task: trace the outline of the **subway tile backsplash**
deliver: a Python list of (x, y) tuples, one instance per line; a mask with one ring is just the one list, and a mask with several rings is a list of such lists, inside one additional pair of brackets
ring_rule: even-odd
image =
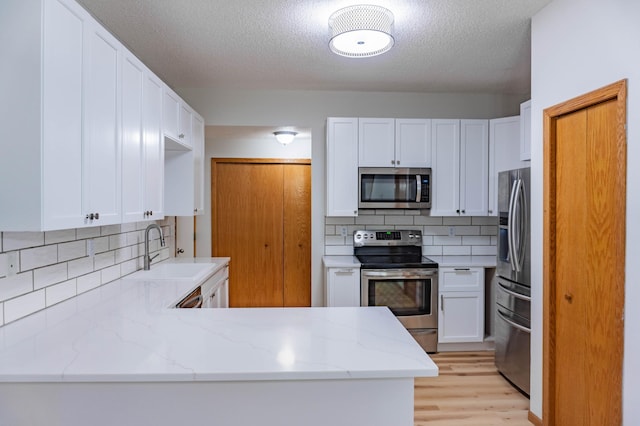
[[(423, 234), (423, 255), (428, 256), (455, 255), (496, 255), (497, 237), (497, 217), (434, 217), (422, 215), (416, 210), (361, 210), (358, 217), (325, 217), (325, 255), (353, 255), (352, 235), (355, 230), (362, 229), (370, 230), (401, 229), (410, 229), (421, 230)], [(347, 231), (347, 237), (341, 236), (341, 230), (346, 227)]]
[[(150, 222), (140, 222), (127, 224), (44, 232), (0, 232), (0, 261), (5, 262), (8, 256), (16, 256), (18, 268), (16, 275), (9, 276), (4, 265), (0, 265), (0, 326), (120, 278), (142, 268), (144, 249), (144, 231)], [(161, 221), (156, 222), (162, 227), (165, 238), (166, 246), (161, 248), (157, 233), (151, 233), (150, 251), (159, 255), (155, 262), (172, 257), (174, 250), (174, 217), (168, 217)]]

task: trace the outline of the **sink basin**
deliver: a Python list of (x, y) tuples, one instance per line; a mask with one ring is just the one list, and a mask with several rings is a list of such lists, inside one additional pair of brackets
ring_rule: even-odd
[(151, 269), (147, 271), (141, 270), (122, 278), (124, 280), (134, 280), (138, 281), (157, 280), (195, 280), (200, 277), (205, 276), (217, 266), (215, 263), (162, 263), (155, 265), (151, 264)]

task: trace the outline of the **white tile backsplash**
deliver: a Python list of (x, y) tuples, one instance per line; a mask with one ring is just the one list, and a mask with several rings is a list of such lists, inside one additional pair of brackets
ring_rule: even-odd
[(99, 287), (101, 284), (101, 271), (97, 271), (92, 273), (78, 277), (77, 280), (77, 293), (80, 294), (95, 288)]
[(68, 279), (68, 263), (60, 263), (54, 265), (42, 268), (36, 269), (33, 271), (34, 275), (34, 289), (37, 290)]
[[(9, 251), (16, 252), (19, 262), (19, 274), (9, 277), (0, 275), (0, 326), (62, 301), (100, 286), (142, 268), (143, 243), (144, 231), (150, 222), (139, 222), (128, 224), (43, 232), (0, 232), (0, 261)], [(163, 231), (168, 246), (159, 251), (159, 241), (154, 233), (150, 251), (159, 255), (155, 262), (172, 257), (173, 237), (173, 217), (169, 217), (162, 221), (158, 221)], [(92, 239), (95, 256), (88, 256), (86, 243)]]
[[(325, 255), (353, 255), (352, 235), (355, 230), (362, 229), (370, 230), (405, 229), (421, 230), (423, 234), (423, 244), (422, 251), (425, 256), (460, 255), (495, 255), (497, 240), (497, 217), (431, 217), (414, 210), (401, 212), (394, 210), (384, 210), (362, 210), (356, 218), (325, 217)], [(339, 235), (341, 226), (346, 226), (350, 235), (346, 238)], [(449, 231), (452, 226), (454, 235), (449, 237)]]
[(42, 246), (44, 243), (44, 232), (3, 232), (3, 243), (2, 248), (3, 252), (18, 250), (31, 247)]
[(33, 291), (33, 272), (31, 271), (23, 272), (10, 277), (0, 278), (0, 301), (4, 301)]
[(23, 271), (30, 270), (41, 267), (51, 265), (57, 263), (57, 245), (51, 245), (49, 246), (44, 246), (22, 250), (20, 252), (20, 270)]
[(72, 241), (76, 240), (76, 229), (69, 229), (71, 230), (49, 231), (45, 232), (45, 239), (44, 244), (49, 245), (47, 244), (52, 244), (64, 242)]
[(82, 240), (79, 240), (71, 242), (58, 244), (58, 261), (61, 262), (79, 258), (86, 256), (86, 241)]
[(41, 289), (13, 299), (4, 302), (4, 318), (6, 323), (19, 319), (39, 310), (46, 308), (45, 297), (45, 290)]
[(46, 306), (50, 306), (73, 297), (77, 295), (76, 279), (72, 279), (46, 288), (45, 291), (45, 296)]

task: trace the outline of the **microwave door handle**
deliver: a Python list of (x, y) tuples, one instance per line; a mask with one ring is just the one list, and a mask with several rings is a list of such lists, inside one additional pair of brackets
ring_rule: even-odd
[(416, 177), (416, 202), (421, 202), (422, 196), (422, 182), (421, 175), (417, 174)]

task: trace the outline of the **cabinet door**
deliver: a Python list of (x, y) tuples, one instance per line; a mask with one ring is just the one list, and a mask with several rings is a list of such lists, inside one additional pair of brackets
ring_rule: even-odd
[(501, 171), (515, 169), (521, 167), (519, 158), (520, 122), (520, 116), (514, 116), (490, 120), (489, 125), (489, 183), (488, 192), (489, 196), (488, 207), (489, 216), (497, 216), (498, 210), (498, 173)]
[(482, 342), (484, 337), (484, 300), (482, 292), (444, 292), (440, 294), (440, 304), (438, 324), (438, 342), (443, 343), (466, 342)]
[(204, 122), (198, 115), (194, 114), (192, 118), (192, 136), (194, 159), (194, 203), (195, 201), (194, 212), (195, 216), (204, 214)]
[(394, 167), (396, 163), (395, 158), (395, 120), (391, 118), (358, 118), (358, 137), (359, 167)]
[(146, 219), (145, 210), (143, 129), (143, 104), (144, 66), (134, 57), (128, 54), (123, 56), (122, 73), (122, 200), (123, 222), (133, 222)]
[(164, 218), (164, 139), (162, 135), (162, 83), (157, 77), (147, 70), (144, 81), (143, 112), (143, 120), (144, 168), (144, 187), (145, 211), (149, 212), (148, 219), (156, 220)]
[(360, 306), (360, 277), (358, 268), (326, 268), (326, 306), (331, 307), (355, 307)]
[(43, 198), (42, 225), (44, 230), (67, 229), (83, 226), (85, 216), (82, 204), (82, 162), (83, 144), (82, 126), (83, 104), (82, 92), (83, 70), (83, 42), (85, 35), (86, 18), (79, 6), (63, 1), (49, 1), (44, 3), (43, 75), (42, 90), (43, 102), (42, 106), (43, 122), (42, 134), (43, 140), (43, 176), (42, 183)]
[(116, 224), (121, 222), (121, 142), (119, 130), (119, 78), (120, 46), (114, 37), (96, 23), (88, 27), (86, 58), (85, 91), (85, 128), (83, 145), (84, 151), (84, 181), (83, 202), (86, 214), (99, 214), (99, 219), (87, 222), (89, 226)]
[(164, 135), (169, 137), (178, 142), (181, 101), (177, 94), (170, 89), (164, 84), (163, 91), (164, 89), (163, 104), (163, 113), (162, 118)]
[(358, 118), (327, 118), (327, 148), (326, 153), (327, 177), (326, 194), (327, 202), (326, 215), (342, 217), (357, 216), (358, 210)]
[(460, 162), (460, 120), (432, 120), (432, 178), (433, 184), (431, 216), (457, 216), (459, 208)]
[(189, 107), (185, 104), (181, 102), (180, 107), (180, 111), (179, 118), (180, 116), (179, 126), (178, 141), (188, 147), (192, 147), (191, 134), (192, 136), (192, 112)]
[(531, 160), (531, 100), (521, 103), (520, 110), (521, 127), (520, 146), (520, 160), (523, 161)]
[(432, 147), (431, 140), (431, 120), (425, 119), (397, 119), (395, 122), (395, 158), (397, 167), (432, 167), (431, 156)]
[(486, 216), (488, 212), (488, 169), (489, 165), (488, 124), (488, 120), (461, 120), (460, 149), (460, 215), (469, 216)]

